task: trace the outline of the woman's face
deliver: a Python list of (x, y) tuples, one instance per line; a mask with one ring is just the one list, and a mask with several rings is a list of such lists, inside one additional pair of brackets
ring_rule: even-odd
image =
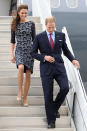
[(22, 21), (26, 19), (24, 18), (26, 18), (28, 14), (28, 10), (26, 9), (21, 9), (18, 13), (20, 17), (20, 18)]

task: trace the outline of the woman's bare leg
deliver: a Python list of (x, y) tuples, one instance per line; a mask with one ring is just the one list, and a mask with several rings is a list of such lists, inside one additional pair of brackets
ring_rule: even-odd
[(18, 87), (19, 87), (18, 91), (18, 95), (17, 99), (19, 99), (19, 101), (22, 97), (22, 91), (23, 79), (24, 69), (24, 65), (20, 64), (19, 66), (18, 64)]
[(24, 86), (24, 93), (23, 102), (24, 106), (27, 106), (28, 105), (27, 100), (28, 91), (30, 86), (31, 71), (30, 70), (26, 70), (26, 74)]

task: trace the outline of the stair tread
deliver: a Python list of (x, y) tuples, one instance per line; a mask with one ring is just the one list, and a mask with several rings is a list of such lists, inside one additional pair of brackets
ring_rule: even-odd
[[(45, 126), (44, 130), (43, 128), (20, 128), (22, 127), (18, 128), (17, 127), (14, 129), (0, 129), (0, 131), (48, 131), (49, 129), (48, 130)], [(74, 129), (72, 128), (54, 128), (56, 129), (51, 129), (49, 130), (52, 131), (74, 131)]]
[[(47, 126), (46, 119), (45, 117), (0, 117), (1, 121), (0, 122), (0, 128), (13, 127), (17, 126), (20, 127), (20, 126), (23, 127), (36, 127), (34, 128), (39, 127), (46, 127)], [(56, 127), (58, 127), (59, 128), (60, 127), (62, 128), (65, 127), (63, 128), (70, 127), (70, 117), (69, 116), (65, 117), (67, 116), (62, 116), (58, 119), (56, 119)]]
[[(3, 96), (16, 96), (18, 92), (18, 86), (0, 86), (0, 95)], [(30, 88), (28, 93), (31, 97), (31, 95), (36, 95), (36, 96), (40, 95), (38, 96), (43, 96), (43, 89), (41, 85), (39, 86), (40, 85), (36, 86), (30, 86)], [(56, 95), (59, 90), (58, 85), (54, 87), (54, 95)]]
[[(12, 116), (16, 117), (14, 116), (19, 117), (28, 117), (33, 116), (31, 117), (39, 116), (37, 117), (45, 116), (45, 107), (43, 106), (39, 106), (35, 105), (37, 106), (22, 107), (10, 107), (4, 106), (6, 107), (0, 107), (0, 118), (1, 116), (5, 116), (9, 117), (7, 116), (14, 117)], [(62, 116), (67, 116), (68, 114), (68, 107), (66, 106), (61, 106), (59, 110), (61, 116), (64, 115)]]
[[(0, 106), (8, 106), (6, 105), (11, 106), (19, 106), (19, 105), (17, 101), (17, 96), (0, 96)], [(28, 101), (29, 105), (44, 105), (44, 97), (42, 96), (28, 96)], [(63, 104), (65, 105), (65, 101)]]

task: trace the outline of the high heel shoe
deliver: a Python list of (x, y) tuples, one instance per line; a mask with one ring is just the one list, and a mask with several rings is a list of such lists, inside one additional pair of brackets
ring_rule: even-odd
[(28, 107), (28, 103), (24, 103), (26, 104), (23, 103), (23, 105), (24, 107)]
[(27, 99), (25, 103), (24, 102), (24, 98), (23, 96), (23, 101), (22, 102), (24, 107), (28, 107), (28, 104)]
[(17, 95), (17, 103), (21, 105), (22, 105), (22, 98), (19, 98)]

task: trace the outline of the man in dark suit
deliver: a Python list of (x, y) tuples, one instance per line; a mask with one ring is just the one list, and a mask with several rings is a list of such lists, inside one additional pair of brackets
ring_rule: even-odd
[[(60, 115), (58, 111), (66, 96), (69, 90), (68, 80), (67, 78), (66, 71), (64, 66), (64, 62), (61, 56), (62, 50), (64, 54), (77, 68), (80, 68), (79, 62), (76, 60), (69, 50), (66, 43), (65, 38), (65, 34), (60, 32), (55, 31), (55, 18), (53, 17), (48, 17), (50, 18), (46, 18), (45, 22), (46, 26), (46, 31), (43, 32), (37, 35), (34, 41), (31, 53), (32, 57), (40, 61), (40, 71), (42, 83), (42, 85), (44, 93), (45, 105), (47, 120), (48, 124), (48, 128), (55, 128), (55, 123), (56, 117), (60, 117)], [(54, 79), (56, 80), (60, 87), (60, 91), (57, 95), (55, 101), (53, 99), (53, 87)], [(40, 53), (38, 53), (38, 48), (40, 51)]]

